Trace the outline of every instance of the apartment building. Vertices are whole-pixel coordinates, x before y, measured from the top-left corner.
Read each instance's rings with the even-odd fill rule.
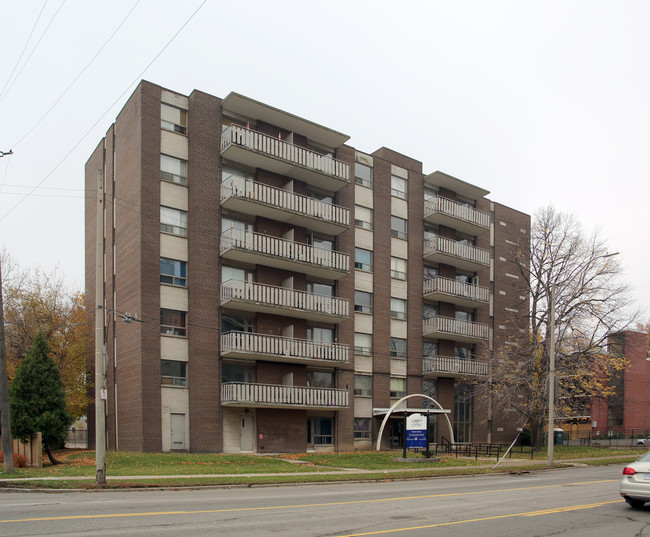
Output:
[[[86,163],[86,189],[97,191],[99,173],[104,181],[104,291],[106,314],[107,383],[106,420],[108,449],[142,451],[237,452],[348,451],[374,448],[380,425],[390,407],[407,395],[426,394],[448,410],[456,441],[511,441],[516,433],[513,415],[493,415],[489,399],[477,396],[475,381],[490,379],[488,357],[493,349],[527,333],[528,306],[515,259],[529,245],[530,216],[487,199],[488,191],[441,172],[424,173],[422,162],[383,147],[369,154],[348,145],[349,136],[236,93],[220,98],[195,90],[188,97],[143,80]],[[428,398],[412,397],[400,402],[400,415],[389,418],[381,447],[398,447],[403,441],[403,415],[435,407]],[[86,297],[95,297],[96,199],[90,198],[86,207]],[[432,419],[433,439],[450,438],[447,426]],[[137,314],[141,322],[121,323],[122,313]]]

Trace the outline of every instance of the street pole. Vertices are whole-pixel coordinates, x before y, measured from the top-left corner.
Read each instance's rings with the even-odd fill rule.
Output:
[[[547,465],[552,466],[554,459],[554,416],[555,410],[554,405],[555,393],[555,284],[553,283],[551,288],[549,322],[549,371],[548,382],[549,386],[548,395],[548,415],[547,438]]]
[[[2,432],[2,449],[4,456],[4,469],[6,473],[14,473],[13,448],[13,442],[11,429],[9,397],[8,386],[8,378],[6,362],[6,352],[4,326],[2,287],[1,264],[0,267],[0,420],[0,428]]]
[[[104,300],[104,196],[103,173],[100,169],[98,173],[97,198],[97,219],[96,223],[97,229],[96,256],[96,296],[95,303],[96,307],[95,324],[95,438],[96,460],[96,483],[103,486],[106,482],[106,449],[105,426],[105,411],[104,394],[106,393],[104,363],[104,341],[105,337]]]

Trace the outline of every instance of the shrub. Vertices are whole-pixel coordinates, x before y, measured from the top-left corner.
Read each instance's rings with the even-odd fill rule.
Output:
[[[17,468],[26,468],[27,466],[27,458],[23,455],[13,453],[15,454],[13,455],[14,461],[14,467]],[[4,456],[2,451],[0,451],[0,463],[4,463]]]

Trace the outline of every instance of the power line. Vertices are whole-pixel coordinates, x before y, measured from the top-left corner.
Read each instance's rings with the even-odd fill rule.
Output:
[[[4,95],[5,91],[17,68],[25,52],[42,14],[49,0],[45,0],[45,1],[39,13],[32,29],[21,53],[12,71],[3,88],[0,92],[0,95]]]
[[[44,182],[62,165],[74,151],[94,129],[99,123],[110,111],[115,105],[121,101],[124,96],[142,77],[149,68],[162,54],[189,23],[208,0],[204,0],[183,24],[179,29],[155,56],[149,63],[108,108],[93,124],[56,165],[36,186],[0,218],[0,223],[15,210],[19,206]]]
[[[109,43],[141,1],[142,0],[137,0],[133,6],[99,50],[82,70],[72,81],[44,114],[14,145],[14,148],[23,141],[31,132],[37,128],[40,124],[49,114],[52,110],[62,99],[77,81],[85,72]]]
[[[9,86],[0,97],[0,104],[9,92],[27,64],[38,47],[41,41],[49,29],[54,20],[65,3],[66,0],[63,0],[59,7],[53,16],[34,47],[25,61]]]

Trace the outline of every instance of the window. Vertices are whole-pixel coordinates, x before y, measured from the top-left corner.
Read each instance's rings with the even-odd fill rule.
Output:
[[[232,177],[236,181],[243,183],[247,179],[253,179],[252,175],[241,170],[231,167],[232,166],[222,165],[222,174],[221,178],[223,183]]]
[[[470,360],[471,358],[471,351],[469,348],[463,347],[455,346],[454,353],[454,357],[458,359],[465,360]]]
[[[406,199],[407,195],[407,180],[393,175],[391,177],[391,195],[402,199]]]
[[[432,399],[436,399],[436,381],[431,381],[423,380],[422,387],[422,394],[431,397]],[[423,408],[430,409],[434,409],[438,408],[433,402],[428,399],[422,398]],[[430,425],[435,422],[437,420],[430,420]],[[430,438],[435,438],[435,436],[431,435]]]
[[[161,179],[183,185],[187,185],[187,161],[166,155],[161,154],[161,160],[160,164],[161,170]]]
[[[438,268],[436,267],[425,266],[427,265],[423,266],[423,278],[424,280],[437,278],[438,274]]]
[[[438,314],[438,308],[436,305],[426,304],[427,303],[423,304],[423,319],[429,319],[437,316]]]
[[[390,377],[390,398],[400,398],[406,395],[406,378],[398,378]]]
[[[455,313],[455,319],[461,321],[472,322],[474,317],[473,313],[471,312],[464,311],[460,310],[456,310]]]
[[[309,419],[308,420],[308,426],[307,430],[308,436],[308,443],[312,443],[315,445],[333,445],[333,418],[328,418],[314,417]]]
[[[325,344],[332,344],[334,341],[334,330],[330,328],[312,327],[307,329],[307,339],[313,342]]]
[[[166,360],[161,360],[161,384],[165,385],[182,386],[187,386],[187,378],[186,369],[187,363],[182,361]]]
[[[406,319],[406,300],[402,299],[396,298],[391,297],[391,304],[390,308],[391,308],[390,314],[391,318],[398,319]]]
[[[334,380],[334,376],[332,372],[307,371],[307,387],[324,388],[335,388]]]
[[[469,385],[456,383],[454,386],[454,422],[453,426],[454,432],[454,437],[457,442],[471,442],[471,428],[472,422],[471,418],[472,412],[472,401],[471,388]]]
[[[437,196],[437,191],[433,189],[426,187],[424,189],[424,197],[425,203],[429,200],[435,199]]]
[[[222,277],[221,282],[225,283],[232,280],[239,281],[246,281],[247,272],[243,268],[231,267],[226,265],[222,265],[221,269]],[[249,273],[249,277],[253,275]]]
[[[357,205],[355,205],[355,226],[365,229],[372,230],[372,209]]]
[[[355,183],[372,189],[373,183],[372,172],[372,168],[366,165],[358,163],[355,163]]]
[[[355,298],[354,311],[362,313],[372,313],[372,293],[361,291],[355,291]]]
[[[354,375],[354,396],[372,396],[372,375]]]
[[[170,131],[182,134],[187,134],[187,111],[176,108],[163,103],[161,103],[161,128]]]
[[[437,343],[433,342],[429,342],[423,341],[423,348],[422,352],[424,357],[431,356],[437,356],[438,354],[438,347]]]
[[[368,271],[372,271],[372,251],[367,250],[360,248],[355,248],[355,261],[354,265],[356,269]]]
[[[371,439],[371,418],[354,418],[354,439]]]
[[[175,310],[161,308],[160,313],[160,332],[165,335],[182,336],[186,336],[186,312]]]
[[[222,383],[234,382],[250,384],[254,382],[254,373],[253,366],[247,365],[223,363],[222,366]]]
[[[187,213],[188,212],[172,208],[161,206],[160,211],[160,217],[161,221],[160,228],[161,232],[163,232],[181,236],[187,236]]]
[[[407,222],[405,219],[395,216],[391,216],[391,236],[402,239],[406,239],[407,235]]]
[[[354,335],[354,349],[356,354],[365,354],[367,355],[372,354],[372,334],[356,333]]]
[[[221,330],[224,334],[231,331],[240,332],[245,332],[252,333],[252,321],[245,319],[247,318],[234,316],[232,315],[222,314],[221,319]]]
[[[333,285],[317,283],[313,282],[307,282],[307,292],[316,295],[328,297],[334,297],[334,287]]]
[[[395,257],[391,257],[391,276],[397,279],[406,280],[407,272],[407,260]]]
[[[402,338],[398,338],[390,337],[390,356],[394,358],[406,358],[407,340]]]
[[[162,283],[181,286],[186,286],[186,262],[164,258],[160,258],[160,282]]]

